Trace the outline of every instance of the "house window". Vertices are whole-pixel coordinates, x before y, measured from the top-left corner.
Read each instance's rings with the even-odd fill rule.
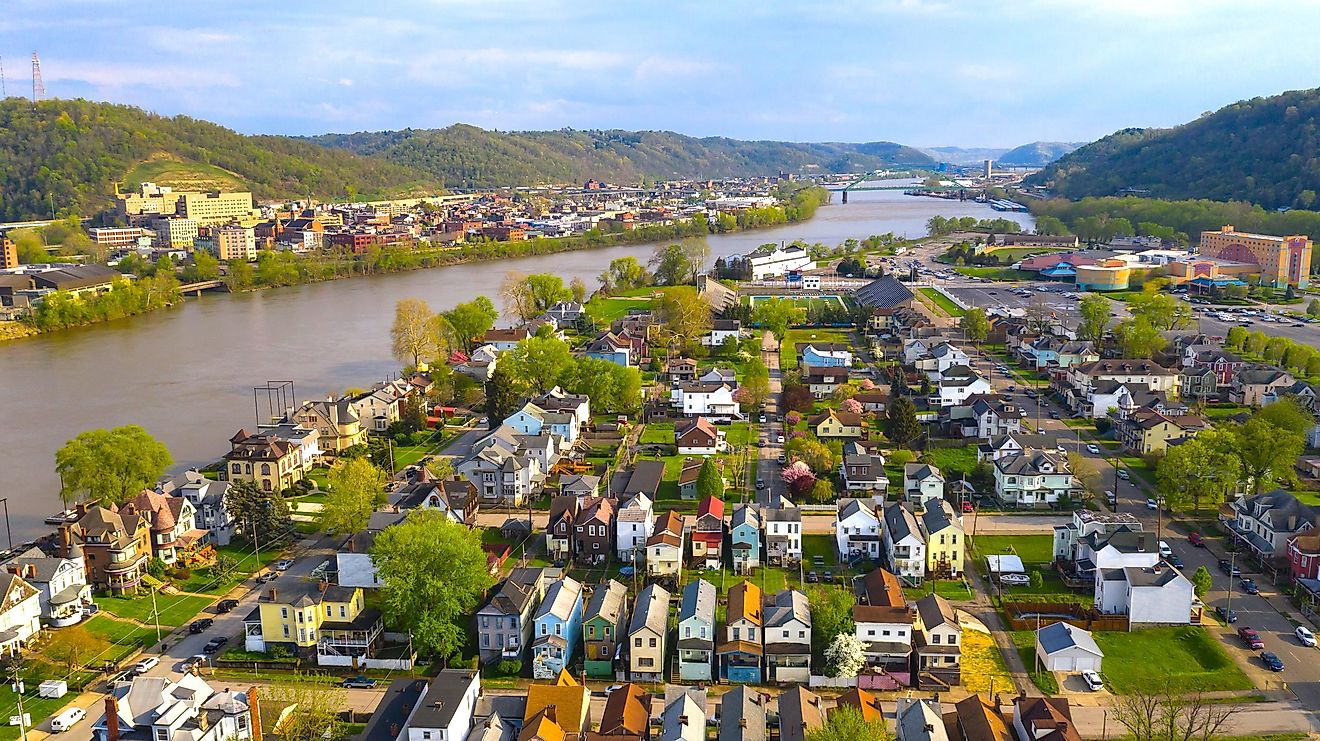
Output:
[[[635,646],[640,649],[643,645],[643,640],[639,637],[635,639]]]
[[[281,607],[281,618],[287,620],[289,616],[287,607]]]
[[[931,641],[932,645],[937,645],[941,643],[941,636],[938,634],[931,634]]]
[[[339,616],[342,618],[346,617],[346,607],[343,605],[339,605]]]
[[[283,630],[283,636],[286,638],[290,637],[290,627],[287,623],[282,626]]]
[[[653,637],[649,639],[649,647],[653,648],[657,647],[657,639]]]
[[[648,657],[643,657],[638,660],[638,666],[650,668],[654,666],[654,662],[652,658]]]

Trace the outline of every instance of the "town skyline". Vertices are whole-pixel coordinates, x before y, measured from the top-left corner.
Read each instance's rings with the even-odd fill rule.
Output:
[[[244,133],[294,134],[432,128],[464,123],[498,130],[587,129],[670,130],[689,135],[794,141],[894,141],[915,146],[1011,147],[1032,141],[1084,141],[1130,126],[1172,126],[1238,100],[1312,85],[1306,71],[1279,55],[1224,54],[1224,50],[1254,41],[1285,47],[1320,18],[1318,7],[1298,2],[1284,12],[1264,14],[1228,3],[1027,3],[989,15],[942,2],[883,2],[841,9],[825,6],[762,8],[745,4],[689,5],[672,14],[641,8],[604,12],[560,3],[414,2],[384,16],[332,1],[312,17],[308,7],[183,9],[169,22],[133,6],[108,14],[99,2],[58,2],[58,20],[45,3],[14,3],[0,29],[8,94],[27,94],[29,54],[40,53],[48,97],[99,99],[215,121]]]

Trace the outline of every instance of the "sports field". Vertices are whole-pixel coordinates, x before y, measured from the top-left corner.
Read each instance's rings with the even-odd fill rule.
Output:
[[[754,308],[760,302],[779,299],[790,299],[796,307],[806,309],[812,306],[821,307],[830,306],[847,308],[850,304],[849,300],[839,295],[823,295],[806,297],[788,296],[753,295],[748,297],[750,305]]]

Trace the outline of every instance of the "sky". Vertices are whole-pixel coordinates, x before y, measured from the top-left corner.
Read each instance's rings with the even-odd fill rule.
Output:
[[[690,135],[801,141],[893,141],[916,146],[1010,147],[1033,141],[1088,141],[1128,126],[1171,126],[1238,100],[1317,85],[1309,51],[1320,19],[1320,2],[1256,2],[1252,0],[878,0],[871,2],[676,0],[637,2],[458,0],[277,0],[175,0],[167,4],[100,0],[5,0],[0,20],[0,52],[8,94],[29,94],[31,52],[39,52],[47,97],[98,99],[210,120],[245,133],[297,134],[442,127],[461,122],[491,129],[664,129]]]

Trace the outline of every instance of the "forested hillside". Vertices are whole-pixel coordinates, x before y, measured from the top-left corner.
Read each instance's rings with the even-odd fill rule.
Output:
[[[1081,147],[1084,143],[1058,142],[1033,142],[1009,150],[999,156],[998,163],[1008,165],[1044,166]]]
[[[327,147],[341,148],[426,172],[455,188],[576,182],[591,178],[627,183],[689,177],[700,178],[767,175],[782,171],[797,173],[862,171],[898,165],[932,165],[932,158],[915,149],[886,141],[857,144],[744,141],[718,137],[696,138],[663,131],[575,131],[495,132],[461,124],[439,129],[327,134],[310,139]]]
[[[1046,186],[1056,194],[1069,198],[1114,195],[1131,188],[1157,198],[1182,199],[1243,200],[1270,208],[1316,208],[1320,182],[1320,90],[1313,89],[1242,101],[1172,129],[1124,129],[1064,156],[1031,178],[1029,182]]]
[[[157,179],[166,184],[251,188],[259,199],[304,196],[345,199],[351,196],[382,196],[411,192],[436,192],[438,182],[409,168],[385,161],[331,150],[289,137],[245,136],[212,123],[181,116],[164,117],[132,107],[79,100],[49,100],[33,106],[29,101],[13,97],[0,101],[0,221],[49,217],[52,211],[88,215],[110,206],[116,181],[131,186],[134,180]]]

